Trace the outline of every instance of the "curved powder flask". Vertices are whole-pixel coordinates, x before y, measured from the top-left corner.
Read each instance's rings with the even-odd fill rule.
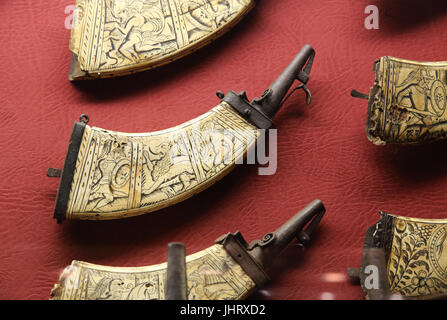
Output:
[[[60,222],[66,219],[82,219],[91,220],[114,219],[134,216],[158,210],[182,201],[207,188],[231,171],[237,163],[242,163],[248,150],[252,150],[261,134],[260,129],[270,129],[273,125],[272,119],[293,90],[301,88],[306,91],[310,104],[310,93],[306,87],[315,53],[311,46],[305,45],[286,69],[263,95],[249,102],[244,92],[237,94],[231,90],[225,95],[218,93],[222,100],[220,104],[207,113],[193,120],[173,128],[153,133],[131,134],[116,132],[88,126],[88,117],[82,116],[80,122],[76,122],[71,137],[63,171],[52,169],[48,171],[47,176],[61,176],[61,180],[55,206],[54,217]],[[296,79],[302,83],[287,94]]]
[[[210,43],[236,25],[255,5],[254,0],[77,0],[70,40],[70,49],[73,53],[69,77],[71,81],[121,76],[157,67],[181,58]]]
[[[267,282],[269,278],[266,272],[269,268],[277,255],[281,253],[286,246],[296,238],[300,245],[306,245],[310,240],[312,234],[325,213],[325,208],[321,201],[315,200],[275,231],[267,234],[260,240],[253,241],[249,244],[245,241],[240,232],[226,234],[217,239],[214,245],[204,250],[186,257],[187,288],[188,300],[229,300],[244,299]],[[108,267],[78,261],[74,261],[63,272],[51,293],[52,299],[71,300],[144,300],[157,299],[164,300],[166,296],[166,263],[151,266],[134,268]]]
[[[366,294],[367,299],[381,300],[396,299],[447,299],[447,219],[439,220],[426,220],[396,216],[381,212],[381,218],[379,222],[368,229],[366,234],[361,269],[349,269],[348,274],[360,278],[361,285]]]
[[[447,138],[447,114],[446,110],[447,102],[447,62],[441,62],[425,63],[406,60],[390,57],[383,57],[374,63],[375,82],[368,95],[360,93],[354,90],[351,92],[352,96],[369,100],[367,118],[367,138],[376,145],[395,144],[405,144],[425,142]]]

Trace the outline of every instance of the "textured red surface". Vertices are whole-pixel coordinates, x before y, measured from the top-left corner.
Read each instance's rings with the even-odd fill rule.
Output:
[[[421,147],[376,147],[367,141],[365,134],[366,101],[352,99],[349,94],[351,87],[367,92],[373,82],[372,63],[378,56],[389,55],[415,60],[434,61],[447,60],[447,5],[436,5],[434,1],[407,1],[404,9],[388,8],[385,1],[312,0],[260,1],[254,11],[231,32],[210,46],[182,60],[162,68],[125,78],[72,84],[68,80],[70,53],[68,49],[69,31],[64,27],[65,7],[75,1],[14,0],[0,2],[0,129],[0,299],[46,299],[61,270],[74,259],[115,266],[140,266],[164,262],[168,241],[183,241],[189,254],[204,249],[223,233],[240,230],[249,241],[273,230],[313,199],[320,198],[327,206],[327,213],[315,240],[305,252],[292,247],[278,261],[270,283],[256,298],[283,299],[363,299],[362,290],[342,278],[348,267],[359,266],[366,228],[378,220],[378,209],[397,214],[427,218],[446,218],[447,167],[445,142]],[[311,107],[305,107],[303,93],[291,98],[275,120],[279,129],[278,170],[274,176],[258,176],[256,166],[243,166],[202,194],[158,213],[125,220],[104,222],[85,222],[67,221],[59,225],[51,218],[59,180],[45,177],[47,167],[62,167],[73,122],[83,113],[89,114],[92,125],[125,132],[147,132],[174,126],[204,113],[217,103],[216,90],[246,90],[250,97],[261,94],[305,43],[310,44],[318,51],[309,85],[314,97]],[[378,4],[380,11],[380,30],[365,30],[364,25],[364,10],[367,4]]]

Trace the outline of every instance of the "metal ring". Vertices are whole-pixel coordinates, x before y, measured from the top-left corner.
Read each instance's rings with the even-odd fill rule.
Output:
[[[88,124],[89,120],[89,118],[87,114],[81,114],[80,118],[80,122],[85,123],[83,124]]]
[[[275,237],[274,233],[269,233],[265,234],[262,240],[262,246],[266,245],[272,241]]]

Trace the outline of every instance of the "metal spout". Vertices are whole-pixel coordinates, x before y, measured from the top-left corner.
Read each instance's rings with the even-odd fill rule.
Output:
[[[181,243],[169,243],[168,246],[167,273],[166,294],[166,300],[187,300],[187,282],[186,269],[185,250],[185,246]]]
[[[252,257],[265,269],[268,269],[276,256],[278,256],[296,237],[300,244],[304,246],[310,239],[312,233],[324,215],[326,210],[323,204],[320,200],[315,200],[298,213],[287,222],[273,232],[266,234],[262,240],[256,240],[251,243],[250,244],[247,249]]]
[[[310,92],[307,88],[306,85],[309,80],[310,73],[315,55],[315,50],[309,45],[305,45],[281,74],[271,85],[265,92],[261,98],[257,98],[252,101],[261,111],[272,119],[290,95],[297,89],[304,89],[307,96],[307,104],[310,104],[311,100],[311,96]],[[302,83],[286,96],[295,81],[296,79]]]
[[[256,98],[249,102],[245,91],[238,93],[230,90],[225,96],[221,91],[217,92],[218,97],[229,104],[251,123],[261,129],[270,129],[273,125],[273,118],[287,99],[298,89],[302,89],[306,92],[307,104],[311,103],[311,94],[306,85],[309,80],[309,77],[315,55],[315,50],[309,45],[305,45],[288,66],[263,94],[260,98]],[[290,91],[290,89],[295,81],[297,80],[301,83]]]

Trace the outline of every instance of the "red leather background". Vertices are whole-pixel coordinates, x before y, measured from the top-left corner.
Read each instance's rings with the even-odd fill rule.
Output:
[[[366,101],[352,99],[349,94],[351,87],[367,93],[373,82],[372,62],[383,54],[423,61],[447,60],[447,6],[440,1],[414,1],[284,0],[259,1],[255,10],[231,32],[213,44],[186,58],[162,68],[124,78],[73,84],[67,80],[71,53],[68,49],[69,32],[64,25],[66,17],[64,9],[75,0],[15,0],[0,2],[0,268],[0,299],[47,299],[62,269],[74,259],[115,266],[139,266],[160,263],[166,259],[166,244],[171,241],[183,241],[189,254],[207,248],[220,234],[240,230],[248,241],[274,229],[315,198],[320,198],[328,209],[315,240],[304,253],[298,248],[289,248],[278,260],[269,285],[253,297],[273,299],[363,299],[363,291],[343,278],[347,268],[360,265],[364,234],[367,228],[378,220],[379,209],[401,215],[428,218],[446,218],[447,188],[446,142],[414,147],[375,147],[365,137]],[[290,99],[275,120],[279,129],[278,170],[274,176],[258,176],[256,166],[242,166],[216,185],[196,197],[157,213],[124,220],[101,222],[67,221],[58,226],[52,216],[59,180],[45,177],[47,167],[62,167],[73,122],[83,113],[88,113],[92,125],[125,132],[147,132],[174,126],[198,116],[217,104],[215,90],[246,90],[250,98],[261,94],[305,43],[312,44],[317,54],[309,85],[314,97],[311,107],[305,107],[303,92]],[[364,9],[369,4],[376,4],[380,10],[380,30],[366,30]]]

